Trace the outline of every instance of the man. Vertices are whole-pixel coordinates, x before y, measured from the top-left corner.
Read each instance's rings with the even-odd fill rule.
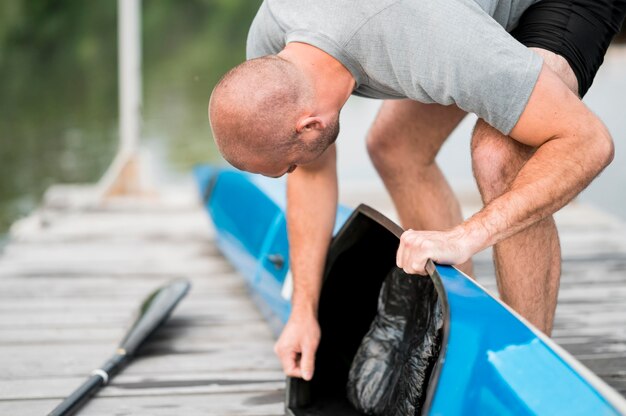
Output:
[[[265,0],[255,18],[248,39],[248,61],[227,73],[213,91],[209,112],[216,143],[226,159],[240,169],[275,177],[287,174],[288,225],[294,286],[291,315],[275,348],[287,375],[311,379],[314,369],[314,358],[320,335],[316,315],[326,251],[331,237],[338,195],[334,144],[339,128],[339,112],[351,94],[386,99],[367,138],[368,151],[393,200],[404,228],[396,263],[408,273],[423,274],[426,260],[456,265],[471,274],[470,256],[493,244],[499,291],[503,300],[547,334],[551,332],[560,276],[559,238],[551,215],[572,199],[613,159],[613,142],[605,127],[580,100],[589,87],[612,37],[619,29],[626,7],[626,0],[541,0],[405,0],[345,1]],[[472,165],[485,207],[463,222],[459,205],[434,160],[439,148],[468,111],[480,116],[472,136]]]

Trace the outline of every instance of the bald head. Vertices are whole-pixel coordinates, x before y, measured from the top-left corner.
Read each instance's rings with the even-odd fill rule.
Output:
[[[299,144],[296,128],[297,121],[307,107],[311,105],[313,94],[312,87],[295,65],[277,56],[267,56],[244,62],[230,71],[222,78],[213,91],[209,107],[209,115],[215,141],[224,158],[236,167],[247,170],[252,158],[283,158]]]

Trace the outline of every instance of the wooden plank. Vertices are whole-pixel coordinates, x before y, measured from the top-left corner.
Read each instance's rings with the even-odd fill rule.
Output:
[[[11,317],[0,316],[0,329],[8,328],[13,329],[27,325],[32,328],[82,328],[91,327],[95,325],[107,325],[120,327],[124,327],[131,323],[127,314],[121,314],[113,312],[108,313],[92,314],[74,314],[56,315],[52,314],[38,315],[31,318],[25,317],[19,321]],[[247,322],[254,321],[260,321],[259,311],[254,309],[250,306],[251,309],[244,311],[233,311],[231,314],[224,311],[220,313],[206,314],[196,314],[178,315],[174,322],[185,325],[190,321],[194,321],[194,326],[205,326],[219,324],[225,324],[236,325]]]
[[[70,262],[83,261],[87,259],[93,259],[99,261],[122,261],[139,258],[153,259],[160,263],[165,263],[174,259],[198,258],[209,259],[219,256],[221,261],[221,256],[215,245],[208,243],[205,247],[194,242],[179,242],[175,244],[167,241],[153,240],[149,242],[135,241],[131,239],[127,239],[113,243],[102,241],[87,244],[83,242],[44,244],[10,244],[3,250],[2,261],[18,261],[31,260],[35,258],[39,261]]]
[[[87,300],[72,299],[72,303],[67,303],[68,298],[60,298],[66,302],[48,298],[44,299],[40,308],[36,307],[38,302],[30,302],[8,301],[0,306],[0,324],[5,317],[9,320],[18,317],[28,319],[40,317],[53,322],[56,315],[60,316],[60,321],[65,321],[65,317],[69,314],[89,312],[96,314],[96,319],[101,320],[100,316],[126,317],[128,319],[138,310],[141,303],[146,296],[135,299],[127,297],[120,300],[110,300],[99,297]],[[235,291],[219,291],[200,294],[196,293],[190,294],[188,300],[180,310],[192,314],[200,314],[204,313],[210,315],[219,313],[226,314],[256,309],[246,296],[246,291],[243,289]],[[89,300],[93,300],[93,304],[89,304]]]
[[[126,397],[122,400],[117,397],[105,397],[97,396],[86,405],[81,411],[81,415],[115,415],[119,416],[134,415],[170,416],[174,415],[237,416],[273,416],[284,415],[284,392],[281,388],[273,391],[267,391],[232,393],[168,395],[150,396]],[[0,402],[0,414],[17,415],[45,414],[53,409],[60,401],[56,400],[7,400]]]
[[[43,210],[21,220],[11,228],[11,239],[18,242],[29,241],[49,242],[68,241],[81,241],[85,240],[98,241],[102,239],[122,238],[126,239],[135,236],[142,236],[146,238],[162,238],[171,241],[189,240],[202,241],[207,241],[212,239],[214,235],[213,227],[205,214],[196,207],[174,212],[144,212],[132,210],[126,213],[113,213],[105,211],[95,212],[78,211],[74,213],[65,211],[57,213]]]
[[[74,276],[107,275],[121,278],[129,274],[136,275],[177,276],[191,274],[207,274],[227,272],[233,269],[230,265],[222,261],[212,261],[204,259],[177,260],[161,264],[155,264],[151,261],[141,260],[127,261],[122,264],[104,261],[78,261],[70,265],[66,263],[51,261],[43,262],[21,261],[6,261],[0,262],[0,278],[6,276],[17,277],[44,276],[48,277],[63,276]]]
[[[111,382],[98,396],[102,397],[154,396],[161,395],[190,394],[203,394],[272,391],[284,389],[285,377],[282,371],[230,371],[224,372],[177,374],[137,375],[121,374],[114,378]],[[86,377],[51,377],[9,380],[0,379],[0,400],[17,400],[57,398],[61,399],[71,393],[74,388],[82,384]]]
[[[204,372],[220,372],[248,370],[280,370],[280,365],[271,348],[272,342],[265,340],[257,340],[250,343],[214,345],[201,348],[190,347],[177,349],[165,344],[146,347],[140,356],[124,371],[128,374],[174,374]],[[46,348],[40,346],[13,348],[2,346],[0,350],[11,355],[0,357],[0,366],[3,370],[0,379],[24,379],[34,375],[38,378],[65,376],[83,376],[88,374],[110,356],[117,344],[101,345],[72,346],[64,345],[51,345]]]
[[[25,345],[80,344],[88,348],[90,344],[111,343],[117,343],[125,333],[127,329],[116,326],[97,325],[93,327],[86,327],[54,328],[50,327],[40,328],[23,327],[0,330],[0,345]],[[238,322],[236,332],[229,323],[215,324],[207,326],[196,324],[192,321],[182,321],[174,318],[150,338],[156,341],[163,339],[184,339],[193,343],[202,340],[242,342],[251,342],[255,340],[268,340],[273,343],[272,333],[258,320]],[[178,323],[185,323],[179,326]]]
[[[246,290],[244,280],[230,268],[226,270],[208,274],[181,273],[160,275],[140,274],[133,274],[129,272],[124,276],[124,283],[120,284],[119,277],[99,274],[89,275],[78,273],[74,276],[63,275],[50,277],[34,276],[24,277],[6,276],[0,277],[1,288],[0,293],[0,299],[7,300],[24,297],[19,301],[25,301],[31,298],[38,300],[47,299],[56,299],[60,302],[66,302],[66,297],[72,297],[78,300],[83,298],[132,299],[139,301],[142,295],[147,295],[156,288],[165,284],[177,276],[182,276],[191,280],[193,285],[191,294],[208,294],[212,292],[219,293],[220,290]]]

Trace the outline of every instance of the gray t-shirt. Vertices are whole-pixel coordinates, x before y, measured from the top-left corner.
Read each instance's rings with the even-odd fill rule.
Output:
[[[280,52],[288,42],[301,42],[315,46],[336,58],[350,71],[357,83],[354,94],[374,98],[408,98],[425,103],[455,104],[466,111],[475,113],[503,133],[508,134],[517,122],[528,101],[542,65],[542,59],[506,33],[515,27],[523,11],[537,0],[264,0],[252,24],[247,40],[247,54],[249,59]]]

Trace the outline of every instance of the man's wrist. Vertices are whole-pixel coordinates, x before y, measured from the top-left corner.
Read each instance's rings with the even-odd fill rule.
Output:
[[[311,315],[317,317],[318,309],[318,301],[317,297],[307,296],[301,296],[297,297],[295,295],[292,299],[291,315]]]
[[[464,247],[468,252],[468,258],[489,246],[490,235],[488,231],[479,221],[476,221],[472,218],[455,227],[451,231],[453,238],[462,243]]]

